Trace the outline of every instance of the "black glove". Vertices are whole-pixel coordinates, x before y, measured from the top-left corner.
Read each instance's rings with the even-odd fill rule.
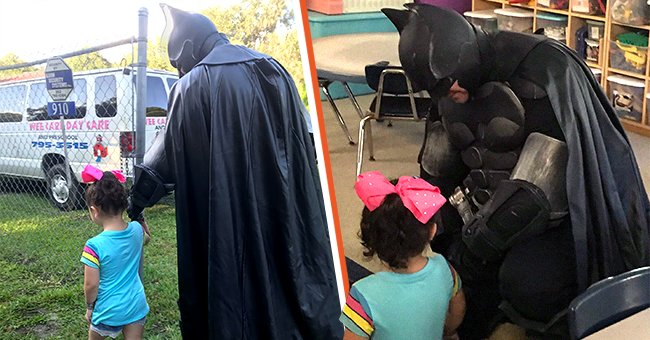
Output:
[[[127,210],[127,214],[130,220],[133,221],[143,221],[144,219],[144,212],[143,214],[144,207],[139,206],[134,204],[133,201],[132,197],[130,195],[128,202]]]

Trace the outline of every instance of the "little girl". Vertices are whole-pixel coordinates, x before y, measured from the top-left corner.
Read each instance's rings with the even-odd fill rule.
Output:
[[[88,165],[82,174],[83,182],[94,182],[87,188],[86,197],[91,220],[103,228],[103,232],[87,241],[82,252],[81,261],[84,265],[84,291],[87,307],[85,318],[89,323],[89,339],[102,339],[107,336],[115,338],[123,331],[125,339],[142,339],[146,316],[149,311],[143,285],[138,273],[144,243],[147,236],[141,224],[137,222],[126,223],[122,216],[127,206],[127,193],[123,185],[125,177],[119,172],[105,172]]]
[[[380,172],[367,172],[359,176],[354,189],[365,205],[362,215],[360,237],[366,250],[363,255],[370,257],[376,254],[383,263],[387,264],[390,271],[376,273],[356,282],[351,288],[340,319],[345,327],[344,339],[386,339],[429,340],[455,336],[455,331],[462,321],[465,310],[465,302],[460,279],[451,265],[439,254],[429,257],[423,256],[423,252],[436,233],[436,226],[432,218],[446,201],[438,189],[420,178],[403,176],[397,181],[389,182]]]

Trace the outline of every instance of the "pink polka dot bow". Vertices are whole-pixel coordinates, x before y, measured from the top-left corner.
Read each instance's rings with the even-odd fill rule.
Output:
[[[85,183],[93,183],[99,180],[103,177],[104,173],[101,169],[91,165],[87,165],[84,169],[81,174],[82,180]],[[112,170],[111,172],[114,174],[120,183],[125,183],[126,179],[121,170]]]
[[[397,185],[391,184],[389,180],[378,171],[373,171],[360,174],[355,185],[355,191],[366,207],[371,211],[379,207],[388,194],[397,193],[400,197],[405,207],[411,211],[418,221],[426,224],[447,200],[441,194],[439,188],[432,185],[420,178],[408,176],[403,176],[399,178]]]

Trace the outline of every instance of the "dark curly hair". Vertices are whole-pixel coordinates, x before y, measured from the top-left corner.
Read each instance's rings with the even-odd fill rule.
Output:
[[[127,192],[124,186],[121,184],[113,173],[108,171],[103,173],[102,178],[94,183],[88,186],[85,196],[86,200],[88,206],[96,206],[104,213],[110,215],[117,215],[122,213],[127,208],[128,202]]]
[[[364,206],[358,235],[362,244],[366,249],[363,253],[367,258],[376,255],[393,269],[407,268],[408,259],[422,253],[429,242],[431,226],[437,218],[438,213],[425,224],[421,223],[414,217],[413,213],[406,208],[398,194],[388,194],[381,205],[372,212]],[[391,184],[396,184],[398,180],[391,180]]]

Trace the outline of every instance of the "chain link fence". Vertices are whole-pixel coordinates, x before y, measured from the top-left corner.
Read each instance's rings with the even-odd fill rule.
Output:
[[[93,48],[67,54],[72,56],[63,60],[74,70],[73,78],[74,88],[66,101],[74,102],[74,112],[64,112],[68,107],[55,104],[47,91],[44,70],[46,60],[26,67],[15,66],[3,67],[6,71],[11,70],[13,75],[3,77],[0,70],[0,207],[10,210],[18,204],[26,215],[52,206],[61,212],[85,208],[84,189],[80,174],[86,165],[91,164],[103,170],[121,170],[130,178],[133,174],[133,166],[136,160],[136,108],[138,100],[144,101],[146,109],[145,132],[146,148],[165,125],[168,92],[178,77],[170,72],[146,70],[146,91],[137,99],[136,61],[123,58],[118,65],[113,65],[102,57],[102,52],[110,55],[110,49],[126,46],[135,49],[135,38],[126,43],[121,42],[105,49]],[[63,119],[53,113],[64,110]]]
[[[127,188],[133,183],[134,165],[166,123],[168,92],[178,77],[174,73],[146,68],[146,36],[133,37],[88,48],[47,53],[40,60],[0,64],[0,339],[31,338],[82,338],[87,331],[86,322],[75,314],[83,313],[83,269],[79,260],[84,241],[102,231],[89,220],[84,195],[86,187],[81,178],[81,170],[89,164],[104,170],[121,170],[127,177]],[[175,293],[175,261],[173,223],[173,209],[163,206],[151,214],[158,231],[157,248],[150,249],[147,287],[164,284],[165,297],[152,301],[152,307],[170,312],[157,314],[151,321],[158,334],[176,334]],[[45,70],[48,60],[60,56],[72,70],[74,87],[66,101],[74,102],[74,107],[56,105],[47,90]],[[164,202],[167,206],[174,201],[171,196]],[[53,115],[62,112],[64,117]]]

